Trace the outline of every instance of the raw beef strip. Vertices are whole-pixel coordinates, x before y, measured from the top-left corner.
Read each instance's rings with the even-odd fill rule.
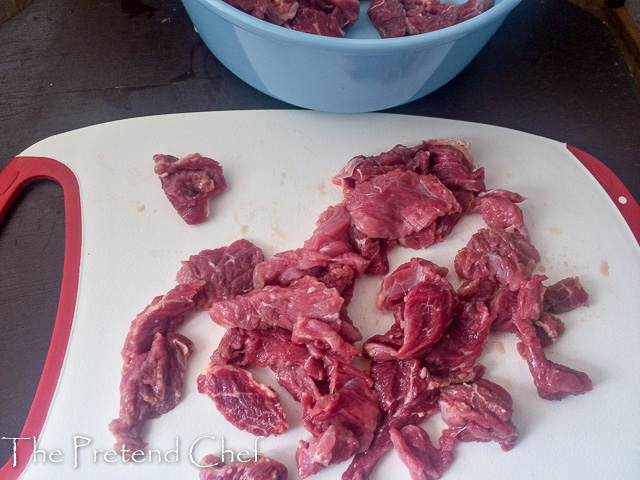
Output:
[[[294,0],[223,0],[228,4],[250,15],[277,25],[283,25],[288,21],[295,17],[298,7],[298,1]]]
[[[481,229],[473,235],[467,245],[459,251],[454,260],[454,267],[459,276],[466,279],[476,279],[488,276],[494,276],[503,285],[507,285],[511,291],[517,291],[522,283],[530,279],[532,272],[540,258],[539,254],[533,245],[528,240],[518,233],[511,233],[503,229]]]
[[[434,175],[423,175],[410,171],[393,170],[385,174],[376,176],[370,180],[359,185],[345,196],[345,204],[351,215],[354,225],[368,237],[377,238],[395,239],[419,232],[430,225],[440,216],[457,212],[461,209],[454,195]]]
[[[288,24],[289,28],[298,31],[317,35],[340,38],[343,38],[345,34],[336,16],[326,12],[312,8],[299,8],[294,18]]]
[[[513,410],[512,399],[508,392],[499,385],[485,379],[480,379],[470,383],[457,384],[442,388],[440,392],[440,408],[443,419],[448,426],[457,431],[457,438],[463,442],[478,441],[482,442],[493,441],[499,443],[502,450],[507,451],[514,447],[518,438],[518,431],[511,419]]]
[[[525,198],[516,193],[504,190],[495,189],[479,193],[475,199],[472,211],[476,213],[480,213],[487,226],[491,228],[503,229],[521,234],[524,238],[529,239],[529,235],[523,219],[523,213],[517,204],[525,200]]]
[[[426,142],[423,142],[416,146],[411,148],[401,145],[397,145],[390,150],[374,156],[359,156],[353,157],[341,171],[332,178],[332,183],[340,187],[345,195],[356,187],[360,183],[364,182],[376,176],[387,173],[393,170],[410,170],[419,173],[426,173],[429,166],[429,153],[426,149]]]
[[[418,359],[407,359],[384,362],[372,362],[371,375],[375,382],[375,388],[378,394],[381,409],[385,415],[378,428],[370,446],[366,451],[356,454],[352,462],[343,475],[342,480],[363,480],[367,479],[383,455],[392,448],[392,444],[389,433],[391,429],[400,429],[407,425],[417,424],[438,410],[438,390],[433,382],[426,369],[421,367]]]
[[[203,157],[196,152],[181,159],[173,156],[158,154],[153,157],[155,164],[154,170],[161,180],[162,187],[170,202],[187,224],[193,225],[201,223],[209,216],[209,200],[226,189],[226,183],[221,165],[211,158]]]
[[[567,312],[581,306],[589,306],[588,298],[589,299],[588,293],[580,283],[578,277],[571,277],[562,280],[553,285],[547,287],[544,296],[544,303],[546,311],[553,314],[559,314]]]
[[[231,365],[220,366],[209,363],[205,368],[205,372],[198,377],[198,391],[209,396],[214,402],[218,410],[228,421],[241,430],[245,430],[254,435],[267,437],[272,434],[277,435],[284,433],[288,427],[278,394],[270,388],[256,381],[249,372],[239,367]]]
[[[368,10],[368,15],[382,38],[389,38],[420,34],[439,30],[460,23],[480,14],[493,6],[493,0],[469,0],[461,5],[452,5],[435,0],[431,0],[419,2],[410,0],[374,0]]]
[[[398,327],[402,332],[402,341],[400,346],[397,350],[392,347],[390,343],[385,341],[385,336],[376,335],[368,340],[364,346],[365,351],[373,358],[380,360],[390,360],[394,358],[404,358],[412,356],[420,356],[440,339],[446,328],[452,321],[455,308],[457,304],[457,294],[447,279],[436,274],[432,279],[419,283],[410,289],[403,299],[402,304],[395,307],[396,323],[388,334],[394,344],[398,336]]]
[[[268,286],[233,299],[215,303],[209,311],[212,320],[224,327],[240,327],[248,330],[267,329],[277,326],[305,337],[306,331],[318,322],[326,324],[336,335],[332,335],[328,330],[323,331],[323,340],[331,341],[335,347],[349,349],[351,345],[343,344],[342,340],[349,341],[353,338],[359,338],[360,334],[354,325],[350,321],[343,308],[344,301],[336,289],[327,287],[321,282],[312,277],[306,276],[286,287]]]
[[[432,262],[422,258],[414,257],[407,262],[397,267],[392,274],[391,274],[382,281],[380,290],[376,298],[376,304],[377,308],[383,311],[391,311],[397,306],[403,303],[405,295],[413,288],[422,283],[434,281],[436,277],[445,277],[448,273],[448,269],[439,266]]]
[[[126,448],[125,459],[129,457],[130,453],[145,447],[147,443],[142,440],[143,431],[147,420],[154,419],[171,410],[179,403],[182,394],[184,374],[187,360],[191,353],[193,346],[191,341],[182,335],[171,333],[164,335],[158,332],[153,335],[153,340],[148,350],[133,357],[123,373],[120,386],[121,399],[119,417],[110,423],[109,428],[116,438],[115,450]]]
[[[474,159],[469,143],[461,140],[451,139],[437,139],[435,140],[429,140],[426,147],[430,155],[430,165],[427,172],[434,175],[447,187],[452,190],[456,190],[467,191],[477,193],[485,190],[484,175],[484,168],[474,169]]]
[[[316,224],[316,228],[311,236],[304,244],[304,248],[314,250],[334,258],[339,257],[345,253],[354,252],[368,262],[365,272],[373,275],[386,274],[389,267],[387,255],[390,246],[388,241],[384,239],[375,239],[366,236],[351,224],[351,217],[343,202],[335,206],[331,206],[321,214]]]
[[[518,292],[518,304],[514,322],[517,329],[516,332],[521,342],[517,344],[518,352],[527,362],[539,395],[543,398],[551,400],[558,400],[568,395],[576,395],[583,394],[592,389],[592,383],[587,374],[553,362],[547,359],[543,350],[541,342],[536,333],[534,326],[534,322],[539,319],[543,311],[543,301],[545,289],[542,283],[547,277],[536,275],[529,281],[524,283]]]
[[[453,460],[453,449],[457,435],[449,429],[445,430],[439,440],[439,448],[435,448],[432,444],[428,434],[421,427],[414,425],[407,425],[400,430],[390,429],[390,438],[403,463],[408,467],[412,480],[438,480]]]
[[[197,280],[192,282],[176,286],[164,296],[157,296],[132,322],[120,356],[124,359],[123,374],[129,369],[131,363],[136,357],[149,351],[157,333],[161,333],[164,337],[171,332],[175,332],[183,322],[185,314],[194,310],[194,299],[201,289],[204,282]]]
[[[176,277],[177,283],[186,284],[198,279],[205,282],[201,292],[196,298],[196,308],[201,309],[209,309],[214,302],[230,299],[249,292],[253,289],[253,272],[256,265],[264,260],[262,251],[250,242],[244,239],[240,239],[227,246],[212,250],[203,250],[197,255],[190,256],[188,261],[182,262],[182,266]]]
[[[565,332],[566,328],[561,320],[555,316],[545,311],[540,316],[533,324],[537,335],[543,348],[552,344]]]
[[[301,441],[296,454],[299,476],[305,478],[318,472],[322,467],[343,462],[357,452],[365,451],[371,445],[378,422],[380,413],[376,396],[367,383],[358,378],[353,378],[335,393],[323,396],[315,402],[304,396],[302,402],[303,411],[302,416],[305,428],[315,437],[311,442]]]
[[[199,480],[286,480],[288,476],[288,469],[283,464],[262,455],[258,455],[254,458],[246,460],[241,460],[231,463],[224,463],[216,456],[211,454],[204,457],[199,464],[207,466],[200,469]]]
[[[306,248],[281,252],[272,256],[268,261],[264,261],[257,265],[254,274],[254,284],[256,288],[262,288],[267,285],[289,286],[292,282],[306,276],[312,276],[324,283],[327,287],[334,288],[344,297],[345,291],[349,291],[355,281],[368,267],[369,261],[357,254],[349,251],[333,257],[317,251]]]
[[[406,14],[405,9],[401,0],[373,0],[370,5],[367,12],[370,19],[382,38],[395,38],[405,36],[406,32]]]
[[[476,360],[480,357],[487,342],[493,319],[485,304],[481,302],[461,302],[453,321],[436,344],[425,354],[423,360],[430,373],[441,382],[462,382],[469,381],[477,377],[479,372],[483,367],[475,365]]]
[[[272,369],[279,384],[285,388],[298,402],[305,395],[317,400],[323,395],[336,392],[349,380],[358,377],[367,384],[372,385],[372,380],[362,371],[350,365],[354,357],[346,358],[340,353],[325,349],[313,343],[300,345],[291,344],[291,332],[275,327],[273,329],[248,331],[240,328],[228,329],[211,358],[211,362],[218,365],[231,364],[246,366],[268,367]],[[360,355],[360,350],[353,349],[353,355]]]

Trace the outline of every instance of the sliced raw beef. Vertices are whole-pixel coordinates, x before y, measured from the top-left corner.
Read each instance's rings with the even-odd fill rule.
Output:
[[[469,0],[461,5],[442,3],[438,0],[419,2],[411,0],[374,0],[368,10],[368,15],[382,38],[389,38],[426,33],[449,27],[467,20],[484,12],[493,6],[493,0]]]
[[[303,8],[298,9],[294,18],[288,24],[289,28],[298,31],[318,35],[332,37],[343,38],[345,34],[336,16],[326,12],[312,8]]]
[[[351,159],[343,169],[336,175],[332,179],[332,183],[340,187],[345,194],[351,191],[359,184],[379,175],[387,173],[394,170],[410,170],[419,173],[427,173],[429,165],[429,153],[426,148],[427,143],[423,142],[416,146],[411,148],[401,145],[397,145],[389,151],[373,156],[357,156]]]
[[[171,410],[179,403],[182,394],[184,374],[187,360],[193,350],[192,342],[184,336],[173,333],[165,334],[158,332],[153,335],[151,346],[143,353],[139,353],[132,358],[123,372],[120,387],[120,410],[119,417],[110,423],[109,428],[116,438],[115,450],[119,451],[125,447],[125,459],[128,459],[131,453],[144,448],[146,444],[142,438],[147,420],[154,419]]]
[[[209,202],[211,198],[225,190],[227,185],[220,164],[211,158],[203,157],[196,152],[181,159],[173,156],[158,154],[153,157],[155,164],[154,170],[161,180],[162,187],[169,200],[180,216],[190,225],[202,223],[209,216]]]
[[[453,449],[457,435],[450,429],[445,430],[439,440],[439,447],[435,448],[432,444],[428,434],[421,427],[414,425],[407,425],[400,430],[390,429],[390,439],[402,462],[407,466],[412,480],[438,480],[453,460]]]
[[[437,139],[435,140],[429,140],[426,147],[430,154],[430,165],[427,173],[433,174],[446,186],[452,190],[466,191],[477,193],[485,190],[484,175],[484,168],[475,169],[474,164],[474,159],[469,143],[461,140],[453,139]]]
[[[506,285],[513,291],[517,291],[522,283],[530,279],[534,268],[540,259],[540,255],[532,244],[520,234],[509,232],[503,229],[482,229],[473,235],[467,245],[459,251],[454,260],[455,270],[460,277],[471,280],[489,276],[494,276],[502,285]]]
[[[354,225],[363,233],[369,237],[376,238],[395,239],[417,233],[428,227],[440,216],[458,212],[460,207],[453,193],[448,189],[433,175],[423,175],[410,171],[395,170],[376,176],[366,182],[357,185],[355,189],[345,196],[345,205],[349,211]]]
[[[438,410],[438,391],[426,369],[421,367],[418,359],[407,359],[381,362],[373,361],[371,367],[371,376],[374,380],[381,410],[384,414],[371,445],[366,451],[356,454],[352,462],[343,475],[342,480],[356,480],[367,479],[384,454],[393,447],[389,433],[391,429],[400,429],[407,425],[417,424]]]
[[[257,18],[264,20],[277,25],[283,25],[288,21],[294,18],[298,9],[298,1],[296,0],[225,0],[225,2],[234,7]]]
[[[547,287],[544,296],[544,305],[547,312],[554,314],[561,314],[572,310],[580,306],[589,306],[589,296],[577,277],[571,277],[561,280],[553,285]]]
[[[400,272],[391,274],[392,280],[386,279],[378,296],[378,303],[385,307],[393,307],[396,322],[387,334],[374,336],[365,343],[364,348],[368,355],[378,360],[388,360],[413,356],[420,356],[440,339],[446,328],[451,322],[458,301],[456,292],[446,278],[435,272],[446,274],[447,270],[424,260],[412,259],[412,261],[399,267]],[[413,286],[409,286],[414,280],[418,280]],[[404,292],[405,287],[409,287],[408,291]]]
[[[540,317],[543,311],[543,303],[545,288],[542,283],[547,277],[536,275],[529,281],[523,284],[518,294],[518,304],[514,322],[517,329],[516,333],[521,341],[517,346],[518,352],[527,362],[539,395],[543,398],[551,400],[558,400],[568,395],[580,395],[592,390],[592,382],[587,374],[553,362],[547,359],[543,350],[541,342],[536,333],[534,324]]]
[[[373,275],[387,274],[389,266],[386,252],[391,248],[389,242],[384,239],[369,238],[352,225],[350,215],[343,203],[330,207],[321,214],[316,224],[316,228],[311,236],[304,244],[304,249],[311,249],[337,259],[343,255],[352,252],[357,254],[365,260],[357,262],[359,272],[367,261],[365,273]]]
[[[507,391],[499,385],[486,379],[480,379],[470,383],[462,383],[442,388],[440,392],[440,408],[443,420],[452,429],[457,430],[457,438],[464,442],[477,441],[483,442],[492,441],[499,443],[502,450],[507,451],[514,447],[518,438],[518,430],[512,422],[513,404],[511,397]]]
[[[248,330],[267,329],[277,326],[293,332],[294,338],[299,338],[301,343],[316,340],[326,342],[336,350],[348,355],[354,347],[348,343],[354,338],[360,338],[359,332],[349,319],[343,308],[344,301],[336,289],[327,287],[321,282],[312,277],[306,276],[286,287],[268,286],[237,297],[233,299],[215,303],[209,311],[212,320],[224,327],[240,327]]]
[[[332,257],[326,254],[306,248],[277,253],[268,260],[257,265],[254,274],[254,284],[256,288],[261,288],[267,285],[275,285],[286,287],[295,281],[305,276],[312,276],[324,283],[327,287],[334,288],[344,297],[345,292],[349,290],[355,281],[369,266],[369,261],[357,254],[349,251]]]
[[[296,454],[299,476],[305,478],[318,472],[322,467],[343,462],[355,453],[364,451],[370,446],[379,420],[380,412],[375,394],[368,384],[359,378],[353,378],[335,393],[323,396],[315,402],[304,396],[302,402],[303,411],[302,416],[305,428],[315,437],[311,442],[301,441]]]
[[[190,256],[188,261],[182,262],[182,267],[179,271],[176,278],[178,283],[185,284],[198,280],[206,282],[196,299],[197,309],[209,309],[214,302],[230,299],[249,292],[253,289],[253,272],[256,265],[264,260],[262,251],[248,240],[241,239],[227,246],[211,250],[203,250],[197,255]]]
[[[256,381],[248,371],[242,368],[231,365],[220,366],[208,363],[203,374],[198,377],[198,391],[209,396],[214,402],[221,414],[231,423],[238,428],[258,436],[278,435],[284,433],[288,427],[278,394],[270,388]]]
[[[186,314],[194,310],[195,306],[194,300],[205,282],[196,280],[189,283],[179,285],[175,287],[165,295],[156,297],[132,322],[121,353],[124,363],[122,371],[124,375],[136,357],[149,351],[157,333],[161,333],[164,337],[169,333],[174,332],[182,325]]]
[[[430,373],[441,382],[445,383],[452,382],[456,383],[470,381],[477,377],[485,369],[475,363],[482,353],[486,345],[493,319],[485,304],[481,302],[461,302],[453,321],[436,344],[424,355],[423,360]]]
[[[407,262],[397,267],[392,274],[391,274],[382,281],[380,290],[376,298],[376,304],[377,308],[383,311],[391,311],[397,306],[402,304],[407,293],[416,286],[422,283],[434,281],[438,277],[445,277],[448,273],[448,269],[441,267],[430,261],[418,257],[414,257]]]
[[[504,229],[510,232],[516,232],[522,235],[524,238],[529,239],[529,235],[523,219],[523,213],[517,204],[525,200],[525,198],[516,193],[504,190],[495,189],[479,193],[475,199],[472,211],[480,214],[489,228]]]
[[[286,480],[288,477],[288,469],[282,464],[270,458],[260,455],[247,460],[241,460],[231,463],[224,463],[216,456],[211,454],[204,457],[200,463],[204,467],[200,469],[199,480]]]

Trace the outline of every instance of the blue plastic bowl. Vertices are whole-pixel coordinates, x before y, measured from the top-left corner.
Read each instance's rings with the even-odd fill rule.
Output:
[[[182,0],[185,7],[197,31],[209,49],[230,71],[255,88],[273,97],[300,107],[323,111],[349,113],[376,111],[400,105],[425,96],[445,84],[462,71],[484,46],[511,11],[522,0],[494,0],[495,5],[485,12],[467,21],[435,32],[399,38],[381,39],[366,15],[370,0],[362,0],[360,18],[354,27],[347,29],[346,38],[326,37],[290,30],[253,17],[232,7],[220,0]]]

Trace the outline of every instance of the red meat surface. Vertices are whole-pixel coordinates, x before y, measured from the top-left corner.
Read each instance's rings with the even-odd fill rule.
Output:
[[[180,216],[190,225],[202,223],[209,216],[209,202],[212,197],[224,191],[227,187],[222,168],[219,163],[212,159],[196,153],[180,159],[174,156],[158,154],[153,157],[155,164],[154,172],[160,177],[162,187],[169,200]]]
[[[206,282],[196,298],[196,308],[201,309],[209,309],[214,302],[233,298],[238,295],[245,294],[253,290],[253,274],[255,266],[264,260],[262,250],[247,240],[241,239],[227,246],[211,250],[203,250],[197,255],[190,256],[187,261],[182,262],[182,267],[177,274],[176,281],[182,284],[186,284],[198,280]]]
[[[238,428],[257,436],[279,435],[283,433],[289,428],[278,394],[272,389],[256,381],[247,370],[233,365],[219,365],[209,364],[198,378],[198,391],[209,396],[225,419]]]

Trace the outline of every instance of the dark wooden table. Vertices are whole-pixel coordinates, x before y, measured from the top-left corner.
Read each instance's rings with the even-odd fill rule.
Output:
[[[260,93],[236,78],[211,55],[195,33],[179,0],[104,0],[100,2],[77,0],[34,0],[27,8],[0,26],[0,170],[28,146],[49,136],[88,125],[137,116],[196,111],[249,109],[285,109],[293,107]],[[606,24],[565,0],[523,0],[476,59],[458,77],[431,95],[390,112],[464,120],[513,128],[568,143],[587,152],[607,164],[640,202],[640,93]],[[53,182],[41,181],[28,188],[0,225],[0,437],[17,437],[26,418],[45,359],[56,313],[64,249],[64,211],[61,188]],[[0,441],[0,466],[11,456],[11,443]]]

